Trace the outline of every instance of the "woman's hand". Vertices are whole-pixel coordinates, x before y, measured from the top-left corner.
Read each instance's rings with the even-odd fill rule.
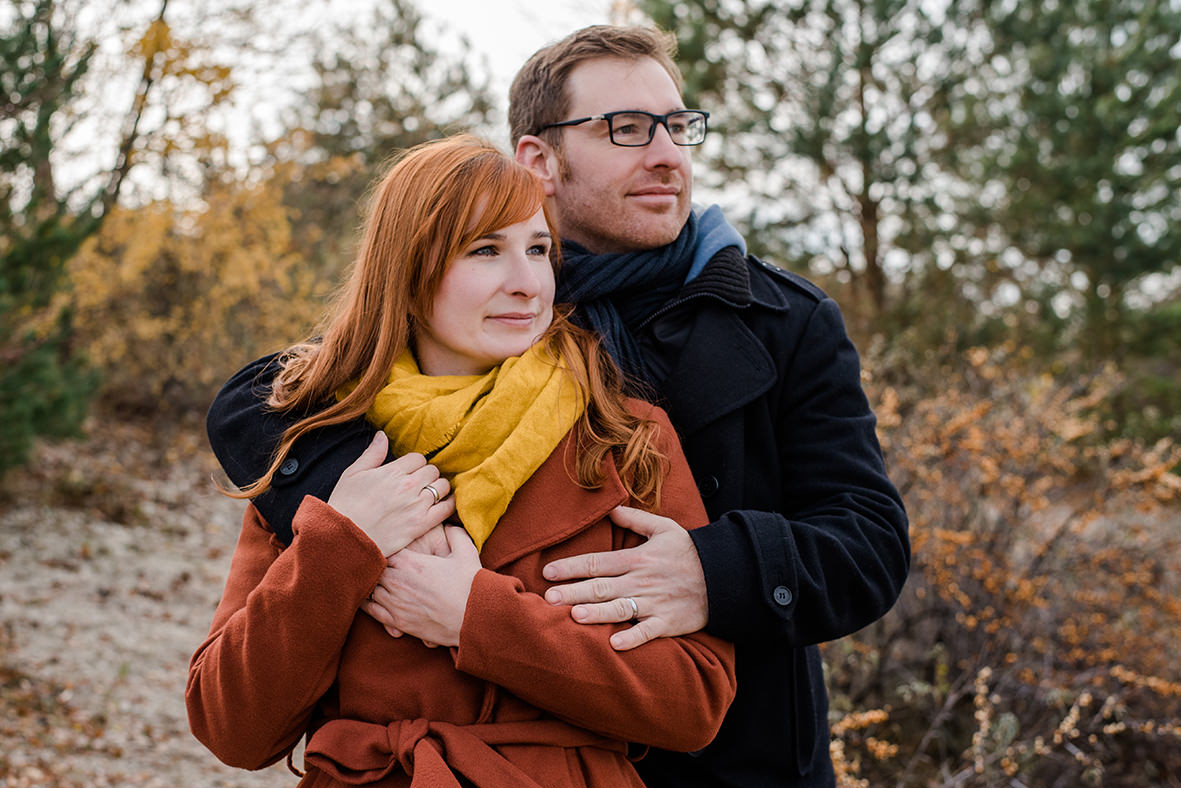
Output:
[[[410,453],[384,465],[388,449],[388,438],[380,430],[359,458],[343,472],[332,492],[327,503],[366,533],[387,557],[407,546],[454,513],[455,507],[449,484],[421,454]],[[437,496],[431,492],[427,485],[437,491]]]
[[[461,527],[447,526],[444,530],[449,554],[440,555],[404,550],[388,558],[388,563],[370,599],[362,608],[394,635],[405,633],[419,638],[429,645],[457,646],[472,581],[481,567],[478,552],[467,533]]]

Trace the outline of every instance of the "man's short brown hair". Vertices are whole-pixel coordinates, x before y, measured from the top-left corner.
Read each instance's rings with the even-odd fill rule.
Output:
[[[511,140],[514,147],[523,135],[537,134],[543,126],[565,120],[570,106],[570,97],[567,85],[569,76],[575,67],[590,60],[612,57],[634,60],[647,57],[657,61],[670,75],[679,92],[683,86],[683,78],[675,62],[676,38],[670,33],[651,27],[596,25],[578,30],[561,40],[538,51],[522,66],[511,85],[509,97],[509,117]],[[557,129],[546,140],[556,147],[558,143]]]

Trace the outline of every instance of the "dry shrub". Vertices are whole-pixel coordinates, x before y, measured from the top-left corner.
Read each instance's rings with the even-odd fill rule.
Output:
[[[1028,371],[1023,354],[1010,348],[970,350],[963,365],[923,378],[944,381],[946,389],[925,393],[902,381],[867,380],[871,397],[878,405],[882,438],[892,476],[903,492],[911,519],[912,574],[899,605],[879,624],[825,649],[832,688],[838,763],[843,785],[978,786],[1176,785],[1181,769],[1181,571],[1180,447],[1168,439],[1149,445],[1105,437],[1098,407],[1125,384],[1112,367],[1067,380]],[[897,359],[869,358],[867,369],[890,369]],[[843,724],[855,710],[878,710],[877,717],[854,717],[855,724]]]
[[[117,210],[70,264],[78,340],[104,376],[103,397],[105,404],[165,413],[206,404],[219,384],[247,360],[263,352],[280,348],[305,336],[323,306],[314,293],[323,289],[292,246],[290,224],[280,185],[272,180],[256,184],[220,184],[213,186],[203,205],[183,209],[163,201],[135,210]]]

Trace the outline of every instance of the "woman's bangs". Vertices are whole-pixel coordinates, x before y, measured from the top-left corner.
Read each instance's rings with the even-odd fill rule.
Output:
[[[482,204],[482,211],[474,223],[472,240],[508,226],[527,220],[544,206],[544,191],[542,185],[532,174],[514,163],[498,174],[495,180],[490,179],[477,204]]]

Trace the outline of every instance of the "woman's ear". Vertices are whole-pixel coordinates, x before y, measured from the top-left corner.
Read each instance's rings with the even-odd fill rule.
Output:
[[[559,176],[559,168],[558,155],[550,145],[541,138],[531,135],[524,135],[519,139],[516,149],[516,160],[529,169],[542,181],[547,198],[553,196],[556,191],[556,186]]]

